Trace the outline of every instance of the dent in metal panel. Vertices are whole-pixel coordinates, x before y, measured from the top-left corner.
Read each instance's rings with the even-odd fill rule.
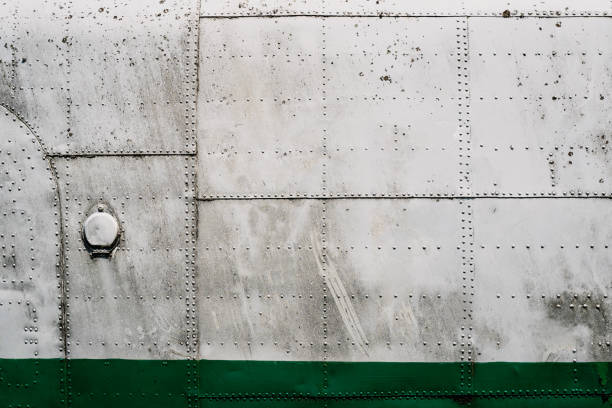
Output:
[[[334,200],[327,203],[327,236],[328,260],[324,274],[328,298],[327,307],[328,349],[326,355],[331,360],[370,361],[456,361],[459,357],[459,341],[463,303],[461,291],[461,258],[457,246],[460,228],[459,203],[453,200],[379,200]]]
[[[190,173],[193,159],[173,157],[95,157],[97,158],[57,159],[57,167],[65,199],[66,264],[69,290],[70,337],[68,351],[71,358],[124,358],[165,359],[186,358],[192,347],[190,333],[195,327],[188,327],[190,314],[186,314],[186,284],[192,275],[186,268],[191,255],[191,214],[188,202],[193,198],[192,184],[186,176]],[[112,208],[122,228],[120,242],[111,258],[91,258],[81,238],[82,223],[90,212],[101,202]]]
[[[325,21],[326,40],[324,50],[326,63],[325,74],[325,134],[329,160],[325,177],[327,188],[332,195],[416,195],[427,194],[450,195],[456,193],[459,168],[457,114],[456,58],[455,53],[456,29],[454,20],[439,18],[417,18],[383,19],[361,18],[330,18]]]
[[[605,361],[611,358],[609,345],[611,328],[608,317],[612,310],[609,297],[612,284],[610,273],[612,254],[608,244],[612,236],[609,226],[612,219],[612,211],[607,200],[575,200],[570,199],[540,200],[483,200],[474,201],[475,258],[476,278],[474,302],[474,346],[478,353],[475,359],[486,361]]]
[[[612,127],[610,93],[612,77],[605,66],[610,57],[610,39],[612,27],[605,18],[538,19],[517,19],[499,20],[470,18],[470,47],[472,139],[473,151],[472,175],[474,191],[481,194],[552,194],[561,195],[570,193],[610,194],[612,179],[608,144]],[[512,41],[496,41],[501,38],[512,38]]]
[[[205,196],[246,195],[289,195],[300,196],[320,193],[323,154],[322,141],[322,112],[321,89],[322,83],[321,20],[312,18],[293,19],[203,20],[201,24],[201,52],[198,135],[199,145],[199,191]]]
[[[0,225],[0,325],[2,332],[0,339],[0,358],[57,358],[63,356],[63,340],[60,331],[61,318],[60,261],[60,229],[59,198],[52,170],[36,137],[20,119],[2,106],[0,112],[0,195],[1,220]]]
[[[206,359],[303,360],[320,360],[323,356],[322,314],[323,308],[320,267],[322,253],[321,236],[322,205],[320,201],[302,200],[240,200],[236,201],[205,201],[199,203],[198,265],[200,272],[198,283],[198,303],[200,327],[200,357]]]

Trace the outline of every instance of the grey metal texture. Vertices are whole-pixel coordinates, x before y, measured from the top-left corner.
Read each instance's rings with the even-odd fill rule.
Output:
[[[612,305],[610,301],[612,252],[610,247],[612,211],[609,199],[577,199],[505,200],[483,199],[473,201],[473,212],[476,282],[474,289],[474,330],[476,359],[482,361],[573,361],[609,361],[611,357],[609,342],[612,329],[608,316],[612,313]]]
[[[2,262],[0,273],[0,325],[10,336],[0,336],[0,357],[63,356],[70,358],[319,360],[360,361],[610,361],[611,220],[612,174],[608,141],[612,135],[610,1],[422,2],[418,7],[397,1],[258,2],[153,0],[137,1],[11,1],[0,2],[0,183]],[[106,258],[92,257],[82,238],[83,221],[101,204],[108,207],[122,226],[118,247]]]
[[[480,194],[523,195],[559,195],[584,194],[608,196],[612,189],[612,165],[609,159],[609,142],[612,125],[612,77],[609,71],[609,62],[612,56],[612,32],[609,18],[579,18],[564,19],[470,19],[470,46],[469,65],[471,78],[472,156],[473,191]],[[495,39],[499,36],[514,39],[501,43]]]
[[[199,246],[200,328],[214,327],[202,335],[200,354],[211,358],[252,359],[383,361],[596,361],[609,359],[610,268],[608,215],[610,163],[607,145],[610,129],[610,19],[598,17],[513,18],[463,10],[452,16],[380,18],[376,15],[336,16],[324,11],[287,10],[251,9],[242,3],[240,9],[208,14],[201,20],[198,141]],[[240,15],[245,18],[226,19],[218,15]]]
[[[200,338],[200,356],[212,359],[248,359],[291,360],[319,360],[323,354],[322,328],[321,323],[323,299],[321,284],[321,253],[320,242],[322,203],[314,200],[265,200],[261,201],[214,201],[199,204],[198,243],[197,264],[201,272],[198,281],[198,295]]]
[[[455,133],[458,112],[456,78],[456,21],[446,18],[412,19],[408,25],[404,19],[342,18],[302,18],[288,19],[206,19],[201,25],[199,151],[206,160],[200,160],[199,191],[203,197],[248,196],[293,197],[371,195],[455,195],[460,193],[457,176],[460,164],[458,151],[461,141]],[[428,166],[429,163],[444,163],[444,166]]]
[[[3,104],[20,113],[27,122],[32,124],[46,146],[49,154],[102,154],[145,153],[166,154],[195,152],[193,114],[195,110],[195,91],[197,40],[197,7],[195,2],[147,0],[135,2],[113,1],[19,1],[2,2],[0,37],[7,46],[2,50],[3,84],[0,100]]]
[[[63,342],[60,330],[62,316],[60,268],[61,258],[60,210],[57,180],[36,136],[15,114],[0,106],[0,166],[0,251],[1,255],[0,280],[0,325],[2,332],[0,339],[0,356],[10,356],[16,358],[47,358],[63,356]]]
[[[194,235],[193,224],[193,183],[191,174],[193,157],[145,157],[54,158],[64,197],[63,206],[65,237],[65,267],[69,320],[67,350],[69,358],[132,358],[155,359],[187,358],[193,351],[195,325],[186,309],[190,298],[189,277]],[[82,224],[91,210],[96,208],[101,202],[111,207],[119,219],[122,229],[119,245],[111,258],[92,258],[81,240]]]
[[[546,0],[542,1],[524,0],[516,0],[504,2],[485,0],[433,0],[420,2],[396,0],[292,0],[288,1],[270,0],[202,0],[200,14],[205,17],[218,16],[230,17],[239,16],[317,15],[331,15],[354,16],[364,15],[383,16],[454,16],[458,15],[483,16],[576,16],[607,16],[612,12],[609,0],[585,0],[578,2],[566,0]]]

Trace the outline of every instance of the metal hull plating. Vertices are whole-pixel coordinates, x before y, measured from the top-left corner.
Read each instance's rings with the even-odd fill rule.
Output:
[[[479,0],[414,4],[396,1],[296,1],[154,0],[136,1],[10,1],[0,4],[0,183],[2,268],[0,272],[0,407],[186,406],[399,406],[403,407],[610,406],[612,247],[612,164],[608,143],[612,137],[611,6],[608,0],[493,3]],[[86,246],[85,219],[103,209],[112,234],[89,229],[98,244],[109,241],[108,249]]]

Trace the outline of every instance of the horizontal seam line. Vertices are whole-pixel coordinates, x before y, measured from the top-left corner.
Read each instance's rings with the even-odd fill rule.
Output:
[[[396,393],[391,392],[383,395],[379,394],[368,394],[366,393],[357,395],[335,394],[311,394],[283,395],[283,393],[265,395],[247,394],[233,394],[227,395],[200,394],[197,398],[204,399],[212,399],[219,400],[226,399],[230,400],[241,399],[259,399],[263,400],[278,399],[294,399],[298,400],[311,399],[315,400],[330,399],[341,399],[345,400],[364,399],[397,399],[401,398],[420,399],[435,399],[454,398],[477,397],[516,398],[516,397],[537,398],[542,398],[554,396],[563,397],[585,397],[612,396],[612,392],[590,392],[582,391],[526,393],[511,392],[505,393],[496,393],[484,391],[449,393],[442,391],[424,391],[420,393]]]
[[[225,19],[248,18],[280,18],[303,17],[336,18],[417,18],[467,18],[471,17],[484,18],[522,19],[533,18],[607,18],[612,17],[602,12],[589,12],[596,15],[581,15],[577,13],[576,15],[521,15],[515,15],[508,17],[504,17],[500,15],[459,14],[448,14],[442,15],[428,14],[392,13],[370,14],[355,14],[351,15],[333,14],[265,14],[207,15],[200,15],[199,19]]]
[[[352,196],[315,196],[293,197],[197,197],[196,201],[234,201],[257,200],[349,200],[441,200],[466,200],[489,199],[504,199],[508,200],[517,199],[534,199],[538,200],[547,199],[604,199],[608,200],[612,198],[611,196],[593,195],[588,196],[584,195],[578,196],[508,196],[486,195],[478,196],[389,196],[384,197],[380,196],[374,197]]]
[[[150,156],[195,156],[198,154],[194,152],[180,153],[139,153],[133,152],[131,153],[70,153],[66,154],[58,153],[50,153],[46,155],[47,157],[58,158],[82,158],[105,157],[111,156],[122,157],[128,157],[132,156],[137,157],[143,156],[147,157]]]

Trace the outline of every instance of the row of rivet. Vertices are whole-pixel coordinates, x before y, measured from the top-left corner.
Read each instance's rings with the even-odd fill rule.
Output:
[[[322,338],[323,354],[322,377],[323,375],[322,390],[323,394],[327,394],[329,385],[328,380],[328,370],[327,363],[329,350],[328,339],[329,328],[328,325],[328,309],[330,305],[328,301],[329,290],[328,271],[327,260],[328,262],[327,243],[327,202],[323,200],[321,212],[320,243],[320,269],[322,293]],[[321,99],[323,103],[321,107],[321,119],[323,123],[327,123],[327,87],[329,80],[327,71],[329,67],[327,44],[327,33],[326,20],[321,20],[321,57],[322,61],[321,72]],[[323,157],[321,176],[321,187],[324,192],[327,191],[327,167],[330,159],[327,146],[328,140],[328,130],[325,125],[321,131],[321,142]]]
[[[190,360],[187,365],[186,377],[188,390],[188,403],[188,407],[199,408],[200,402],[198,397],[200,380],[199,365],[196,361],[199,354],[199,315],[197,307],[197,247],[196,242],[198,225],[197,221],[198,217],[196,167],[197,163],[195,157],[186,157],[184,172],[185,178],[185,198],[186,202],[185,219],[185,247],[190,249],[185,258],[185,292],[186,312],[189,338],[187,348],[187,354]],[[188,51],[189,57],[186,62],[187,69],[186,90],[185,99],[190,102],[186,105],[185,122],[187,128],[186,141],[186,149],[197,153],[197,97],[199,82],[198,76],[199,64],[199,22],[200,0],[189,2],[188,9],[189,16],[188,33]]]
[[[470,202],[461,200],[459,204],[461,212],[461,222],[459,247],[461,252],[462,312],[462,321],[460,325],[460,362],[460,382],[462,389],[471,390],[472,386],[472,377],[470,364],[473,359],[472,330],[472,309],[474,289],[474,264],[473,249],[474,239],[472,225],[472,208]],[[459,191],[463,194],[471,194],[471,172],[470,168],[471,158],[470,92],[469,67],[469,25],[468,18],[456,19],[457,76],[459,145],[459,161],[458,184]]]
[[[610,13],[606,10],[597,11],[593,10],[544,10],[540,9],[532,10],[520,10],[480,11],[476,10],[469,12],[462,8],[453,11],[443,10],[415,10],[400,12],[385,11],[380,9],[371,11],[324,11],[319,9],[305,10],[294,10],[290,9],[286,10],[279,9],[269,10],[257,10],[234,12],[201,13],[200,17],[205,18],[228,17],[297,17],[301,16],[316,17],[374,17],[378,18],[389,17],[494,17],[510,18],[511,17],[519,18],[530,17],[574,17],[578,16],[591,17],[608,16]]]
[[[569,191],[556,192],[552,191],[544,192],[493,192],[468,192],[467,195],[463,193],[437,193],[433,192],[425,193],[320,193],[303,193],[297,192],[293,193],[257,194],[218,194],[202,195],[197,198],[201,201],[234,199],[236,200],[263,199],[291,199],[295,198],[323,200],[352,198],[355,199],[394,199],[413,198],[430,199],[434,200],[441,199],[474,199],[479,198],[484,199],[509,198],[507,199],[518,198],[612,198],[612,192],[599,192]]]
[[[547,147],[541,146],[517,146],[513,145],[505,146],[486,146],[482,143],[477,146],[482,149],[491,149],[498,153],[502,148],[505,155],[508,151],[523,150],[538,150],[543,151],[548,149],[558,151],[561,149],[566,149],[570,152],[575,149],[578,150],[584,150],[587,152],[598,153],[599,150],[606,150],[606,154],[608,147],[607,142],[602,146],[586,146],[582,145],[576,146],[551,146]],[[453,150],[458,147],[438,147],[420,146],[408,145],[410,146],[388,148],[382,147],[367,147],[363,146],[359,147],[350,146],[336,147],[328,147],[329,150],[337,152],[383,151],[411,151],[430,152]],[[320,153],[316,150],[311,148],[287,148],[285,149],[277,149],[266,151],[259,150],[259,151],[252,150],[242,151],[230,151],[226,150],[222,151],[207,151],[206,155],[216,155],[228,157],[247,154],[262,155],[271,154],[285,156],[289,154],[305,154]],[[400,143],[398,139],[394,139],[392,143]]]

